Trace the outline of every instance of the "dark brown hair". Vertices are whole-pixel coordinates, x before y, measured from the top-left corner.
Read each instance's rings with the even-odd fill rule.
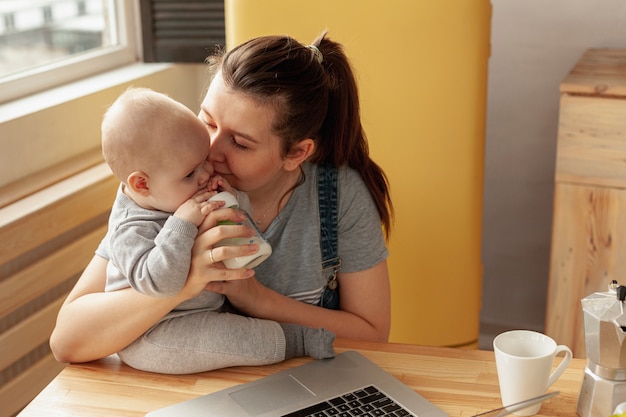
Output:
[[[210,70],[213,75],[220,71],[226,86],[247,95],[260,103],[274,105],[277,116],[272,130],[283,140],[283,154],[287,156],[297,143],[306,138],[314,139],[316,145],[310,161],[317,164],[326,163],[338,167],[345,164],[359,172],[375,202],[387,237],[390,232],[393,215],[393,207],[390,196],[389,183],[384,171],[370,158],[367,140],[361,123],[358,91],[354,73],[341,45],[327,38],[325,31],[308,47],[288,36],[266,36],[255,38],[240,45],[225,54],[209,57]]]

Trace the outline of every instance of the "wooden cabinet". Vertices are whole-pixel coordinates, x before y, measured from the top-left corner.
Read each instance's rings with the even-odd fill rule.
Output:
[[[560,112],[558,133],[551,257],[546,323],[546,333],[560,343],[571,347],[576,357],[585,357],[583,320],[580,300],[593,292],[606,290],[612,278],[626,286],[626,50],[592,49],[586,51],[561,84]]]

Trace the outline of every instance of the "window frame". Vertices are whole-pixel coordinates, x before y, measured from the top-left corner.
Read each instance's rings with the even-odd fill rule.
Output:
[[[138,1],[113,0],[115,4],[116,18],[120,45],[69,57],[58,62],[19,72],[0,81],[0,89],[2,93],[0,97],[0,104],[33,94],[116,68],[134,63],[141,60],[141,45],[139,24],[140,16]]]

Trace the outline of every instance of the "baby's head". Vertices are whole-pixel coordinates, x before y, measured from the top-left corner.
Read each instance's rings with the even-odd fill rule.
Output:
[[[208,131],[205,126],[192,111],[185,106],[163,94],[144,88],[130,88],[121,94],[105,114],[102,123],[102,147],[104,159],[118,179],[126,185],[126,194],[143,207],[172,212],[181,204],[201,189],[205,188],[213,171],[207,159],[209,153],[210,139]]]

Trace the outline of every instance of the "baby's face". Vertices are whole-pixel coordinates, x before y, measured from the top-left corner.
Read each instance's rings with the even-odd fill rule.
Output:
[[[171,146],[162,148],[163,163],[159,170],[150,177],[150,190],[157,209],[168,212],[173,212],[185,201],[202,189],[206,189],[210,178],[213,174],[213,166],[208,162],[210,143],[208,132],[203,123],[193,116],[193,122],[188,118],[177,130],[174,150]]]

